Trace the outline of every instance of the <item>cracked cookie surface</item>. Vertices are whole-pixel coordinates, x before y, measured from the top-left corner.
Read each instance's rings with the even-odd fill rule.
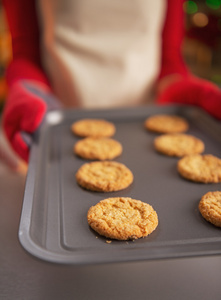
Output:
[[[81,120],[74,122],[71,126],[71,131],[76,135],[82,137],[110,137],[114,135],[116,130],[115,125],[111,122],[101,119],[81,119]]]
[[[110,160],[118,156],[122,153],[122,145],[117,141],[113,139],[107,138],[97,138],[89,137],[81,140],[77,142],[74,146],[74,153],[82,158],[92,160]]]
[[[174,134],[166,134],[156,137],[154,141],[154,148],[159,152],[165,155],[172,156],[181,157],[186,155],[195,154],[199,154],[203,152],[205,147],[203,142],[199,139],[191,135],[189,135],[181,133],[176,133]]]
[[[112,161],[94,161],[96,162],[86,163],[80,167],[76,174],[76,179],[79,185],[86,189],[93,191],[107,192],[116,191],[124,189],[130,185],[133,181],[133,173],[123,164],[118,162]]]
[[[199,210],[202,216],[209,222],[213,224],[218,227],[221,227],[221,191],[216,191],[212,192],[209,192],[204,195],[201,199],[199,203]]]
[[[158,114],[160,115],[155,115],[151,116],[145,120],[144,125],[147,130],[159,133],[179,133],[187,131],[189,127],[187,120],[179,116],[175,115],[170,115]]]
[[[111,239],[124,240],[138,239],[139,238],[144,237],[150,234],[155,230],[158,225],[158,216],[156,212],[152,206],[139,200],[137,200],[127,197],[116,197],[102,200],[94,206],[91,207],[88,211],[87,217],[88,223],[91,227],[94,230],[101,235]]]
[[[203,155],[199,154],[194,154],[196,155],[189,155],[184,157],[179,160],[177,165],[178,171],[182,177],[196,182],[209,183],[216,183],[221,182],[221,159],[217,158],[217,157],[210,154]]]

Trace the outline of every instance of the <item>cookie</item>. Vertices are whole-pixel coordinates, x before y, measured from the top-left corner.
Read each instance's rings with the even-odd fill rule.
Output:
[[[154,148],[159,152],[166,155],[171,156],[181,157],[186,155],[195,154],[199,154],[203,152],[205,147],[203,142],[199,139],[191,135],[189,135],[181,133],[176,133],[174,134],[166,134],[156,137],[154,141]]]
[[[221,181],[221,159],[218,158],[210,154],[205,155],[195,154],[196,155],[192,155],[186,156],[180,159],[177,166],[179,172],[181,176],[189,180],[196,181],[194,182],[211,183],[217,183]]]
[[[122,145],[117,141],[113,139],[109,138],[97,138],[89,137],[78,141],[74,146],[74,153],[82,158],[90,160],[110,160],[118,156],[122,153]]]
[[[93,191],[106,192],[116,191],[124,189],[128,187],[133,181],[133,173],[123,164],[118,162],[112,161],[94,161],[96,162],[86,163],[80,167],[76,174],[76,179],[79,185],[86,189]]]
[[[111,239],[124,240],[138,239],[139,238],[144,237],[150,234],[155,230],[158,225],[158,217],[156,212],[152,206],[139,200],[132,199],[128,197],[118,197],[112,198],[105,199],[101,201],[94,206],[91,207],[88,211],[87,217],[88,223],[91,227],[94,230],[101,235]]]
[[[155,115],[150,117],[145,120],[144,125],[147,130],[159,133],[179,133],[187,131],[189,127],[188,121],[179,116],[175,115],[167,115],[162,114],[158,115]]]
[[[81,137],[110,137],[114,135],[116,130],[115,125],[112,123],[102,119],[83,119],[73,123],[71,126],[71,129],[74,134]]]
[[[209,192],[202,197],[199,203],[199,210],[202,216],[209,222],[213,224],[218,227],[221,227],[221,191],[215,191],[213,192]]]

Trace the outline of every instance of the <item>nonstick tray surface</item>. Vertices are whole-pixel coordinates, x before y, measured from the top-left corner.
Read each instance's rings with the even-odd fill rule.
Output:
[[[19,239],[24,248],[33,255],[41,259],[52,262],[71,264],[110,263],[206,255],[214,255],[221,254],[221,229],[214,226],[203,219],[198,210],[198,204],[202,196],[209,191],[221,190],[221,183],[211,184],[195,183],[181,178],[176,169],[178,158],[164,156],[156,152],[153,147],[153,140],[158,134],[149,132],[143,128],[144,120],[149,116],[162,113],[179,115],[185,117],[191,126],[187,132],[203,140],[205,144],[204,154],[211,154],[221,157],[221,124],[197,108],[182,106],[144,106],[135,108],[104,110],[67,110],[48,113],[45,123],[36,137],[32,147],[19,231]],[[134,175],[134,181],[131,186],[124,190],[116,192],[104,193],[87,191],[78,186],[75,179],[75,174],[81,165],[87,161],[75,156],[72,149],[74,144],[80,139],[72,134],[70,127],[73,122],[83,118],[101,118],[113,122],[117,128],[114,138],[122,143],[123,149],[122,155],[115,160],[123,163],[130,168]],[[106,198],[119,196],[139,199],[152,205],[158,214],[159,224],[156,230],[147,237],[132,241],[112,241],[108,244],[106,238],[100,236],[89,228],[86,217],[88,209],[93,205]]]

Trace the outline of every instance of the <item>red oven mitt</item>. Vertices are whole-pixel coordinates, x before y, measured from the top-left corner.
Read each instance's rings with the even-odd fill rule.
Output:
[[[198,78],[193,76],[184,77],[173,82],[168,85],[163,91],[159,93],[157,99],[157,103],[161,104],[176,103],[184,104],[189,105],[194,105],[202,108],[214,117],[221,120],[221,91],[218,86],[206,80]]]
[[[21,80],[16,82],[11,86],[6,104],[3,113],[3,128],[8,139],[12,147],[15,151],[23,160],[28,161],[29,153],[29,149],[32,141],[33,135],[39,127],[43,120],[45,115],[48,110],[56,109],[60,108],[60,105],[49,89],[49,87],[41,83],[29,80]]]

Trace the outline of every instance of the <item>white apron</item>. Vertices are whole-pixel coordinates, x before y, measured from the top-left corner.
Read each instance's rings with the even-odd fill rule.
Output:
[[[161,50],[161,35],[166,7],[165,0],[48,0],[39,0],[39,15],[41,19],[43,36],[42,41],[42,52],[44,67],[52,83],[56,96],[67,106],[78,106],[86,108],[104,108],[135,105],[147,100],[151,88],[159,71]]]

